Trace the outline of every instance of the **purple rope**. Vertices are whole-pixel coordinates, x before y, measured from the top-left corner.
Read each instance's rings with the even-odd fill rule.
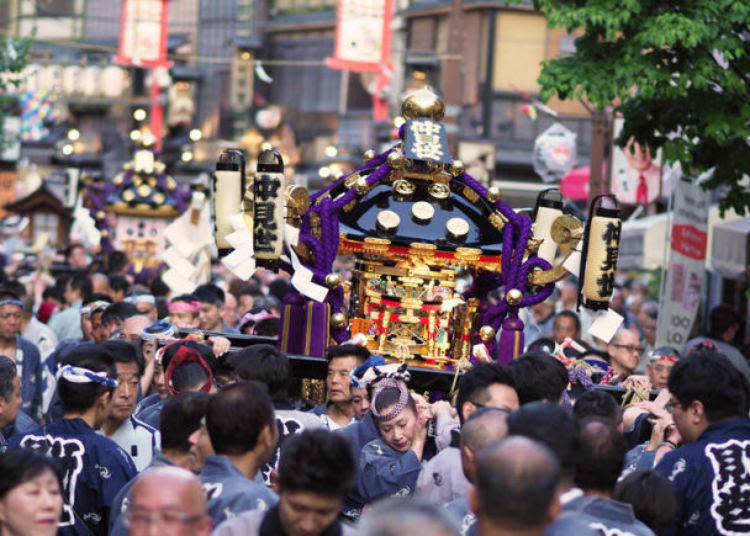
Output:
[[[594,386],[593,382],[586,372],[585,368],[582,366],[578,366],[573,370],[569,371],[568,375],[570,383],[575,382],[580,384],[586,391],[591,390]]]
[[[357,173],[380,165],[386,162],[388,154],[397,146],[394,146],[377,155],[371,160],[351,173],[341,177],[326,187],[312,195],[310,199],[311,204],[315,204],[316,201],[325,194],[339,185],[344,183],[348,178]]]
[[[381,165],[372,173],[366,177],[367,184],[371,187],[378,182],[386,177],[390,173],[391,169],[389,165],[386,163]],[[332,206],[334,211],[337,212],[357,197],[356,191],[353,187],[335,201]]]

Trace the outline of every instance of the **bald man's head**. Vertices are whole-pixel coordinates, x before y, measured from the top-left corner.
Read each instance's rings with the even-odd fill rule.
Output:
[[[556,491],[559,478],[559,465],[553,453],[542,444],[527,438],[516,436],[511,436],[482,450],[477,459],[476,490],[472,495],[472,509],[476,511],[481,526],[492,526],[514,530],[543,528],[556,516],[557,510]]]
[[[462,466],[464,474],[470,482],[474,482],[476,470],[476,459],[479,452],[490,444],[500,441],[507,435],[507,412],[497,408],[486,407],[475,410],[470,416],[461,429],[461,443],[460,441]]]
[[[128,508],[129,536],[149,535],[151,524],[161,524],[166,532],[183,536],[206,536],[211,533],[212,523],[208,515],[206,495],[201,482],[192,472],[176,467],[158,467],[142,473],[132,489]]]

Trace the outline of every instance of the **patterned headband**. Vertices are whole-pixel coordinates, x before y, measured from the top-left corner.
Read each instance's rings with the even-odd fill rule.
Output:
[[[58,370],[57,379],[64,378],[64,379],[73,383],[98,383],[110,388],[115,388],[119,385],[116,379],[108,377],[106,372],[95,372],[88,369],[71,365],[65,365]]]
[[[168,309],[169,313],[176,313],[187,312],[195,314],[199,312],[200,308],[200,303],[196,301],[190,302],[176,301],[168,303]]]
[[[371,411],[375,420],[381,422],[391,420],[397,416],[407,407],[410,395],[407,387],[405,383],[394,378],[384,378],[376,384],[372,398]],[[378,412],[377,408],[377,399],[383,390],[388,388],[396,388],[399,392],[399,399],[389,412],[384,414]]]
[[[198,390],[208,393],[213,383],[213,374],[211,369],[201,356],[198,350],[182,345],[170,361],[165,373],[165,377],[170,391],[174,394],[180,393],[174,387],[172,377],[175,369],[179,366],[186,363],[195,362],[201,365],[208,377],[205,383]]]
[[[175,336],[177,332],[175,328],[171,323],[161,320],[143,329],[141,336],[141,339],[145,341],[155,340],[161,338],[170,338]]]
[[[149,294],[135,294],[137,295],[132,295],[124,299],[124,301],[134,304],[141,303],[147,303],[151,305],[155,305],[155,299],[153,295]]]

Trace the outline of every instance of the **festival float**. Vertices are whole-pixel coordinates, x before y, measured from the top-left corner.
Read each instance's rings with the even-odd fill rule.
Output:
[[[621,223],[615,201],[607,196],[595,199],[586,222],[564,213],[559,191],[542,192],[531,215],[514,209],[503,200],[500,189],[485,187],[466,173],[463,163],[452,158],[446,135],[443,101],[425,88],[405,98],[400,113],[406,122],[400,127],[398,143],[380,155],[367,150],[362,167],[314,193],[285,182],[282,157],[275,151],[261,152],[255,174],[246,174],[244,157],[238,150],[225,151],[216,165],[213,198],[216,243],[224,265],[241,279],[249,279],[258,267],[289,272],[294,291],[284,298],[278,347],[285,353],[321,357],[329,346],[364,337],[368,349],[389,359],[424,368],[459,371],[478,359],[508,362],[523,353],[523,324],[518,312],[550,297],[555,282],[574,272],[580,279],[581,304],[600,316],[606,313],[613,286]],[[344,282],[333,268],[337,255],[354,255],[355,267],[351,281]],[[470,272],[472,285],[461,292],[457,287],[457,275]],[[492,302],[490,294],[501,296]]]
[[[187,189],[179,188],[174,178],[165,173],[165,165],[158,159],[153,136],[146,134],[140,138],[132,160],[124,164],[122,171],[110,181],[96,181],[86,186],[82,203],[89,211],[101,236],[101,250],[107,253],[117,250],[125,252],[129,260],[127,271],[138,282],[147,283],[159,273],[162,263],[162,254],[165,249],[164,233],[170,222],[186,211],[191,194]]]

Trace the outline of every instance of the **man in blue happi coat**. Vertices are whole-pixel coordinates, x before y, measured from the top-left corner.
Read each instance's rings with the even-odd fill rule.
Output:
[[[699,350],[692,353],[675,364],[668,381],[668,388],[673,398],[668,405],[682,440],[679,448],[665,442],[656,454],[657,460],[663,455],[655,470],[669,478],[677,497],[678,511],[675,521],[661,534],[693,536],[728,535],[750,533],[750,445],[750,420],[747,413],[750,408],[750,390],[741,372],[723,355],[710,350]]]
[[[270,458],[276,447],[278,433],[274,417],[273,405],[263,385],[253,381],[243,381],[227,387],[211,399],[208,404],[205,421],[212,445],[216,454],[207,457],[200,475],[209,499],[209,511],[215,526],[240,513],[253,510],[265,510],[276,505],[278,497],[261,482],[254,480],[259,470]]]
[[[64,418],[53,423],[13,437],[8,441],[7,448],[28,448],[37,449],[58,460],[64,469],[64,505],[58,535],[106,535],[109,513],[115,496],[126,483],[135,476],[136,470],[131,458],[112,441],[95,432],[101,425],[109,409],[110,397],[117,383],[111,358],[101,346],[90,346],[77,351],[72,363],[63,363],[58,374],[58,390],[64,411]]]

